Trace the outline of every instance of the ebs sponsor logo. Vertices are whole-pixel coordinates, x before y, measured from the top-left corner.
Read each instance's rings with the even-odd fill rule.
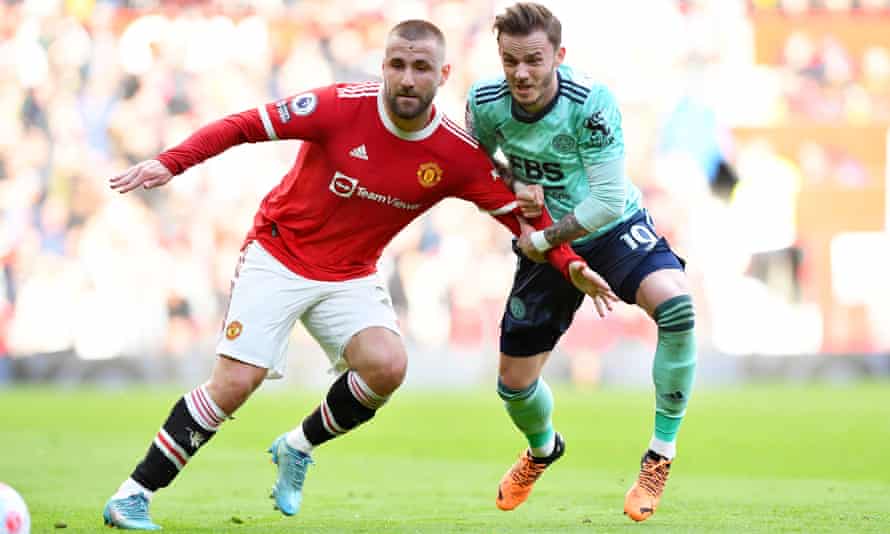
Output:
[[[546,179],[556,181],[564,179],[564,175],[559,162],[542,162],[510,154],[508,156],[511,168],[527,180],[537,182]]]

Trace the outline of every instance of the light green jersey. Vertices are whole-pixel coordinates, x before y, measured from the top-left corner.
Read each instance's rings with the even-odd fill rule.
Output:
[[[522,182],[541,185],[545,193],[545,205],[555,221],[570,213],[575,213],[582,225],[592,210],[611,204],[613,208],[603,224],[576,242],[595,238],[631,216],[640,209],[641,197],[639,189],[628,180],[623,168],[624,144],[620,113],[613,95],[606,87],[578,74],[569,67],[562,64],[557,71],[559,89],[556,98],[544,109],[532,116],[514,104],[505,77],[475,83],[470,90],[467,105],[467,127],[492,156],[499,148],[508,160],[514,177]]]

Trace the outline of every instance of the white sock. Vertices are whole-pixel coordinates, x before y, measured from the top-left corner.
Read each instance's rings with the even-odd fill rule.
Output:
[[[302,425],[300,425],[287,434],[286,439],[287,444],[300,451],[310,455],[314,447],[308,440],[303,432]]]
[[[651,440],[648,448],[671,461],[676,455],[676,442],[665,442],[653,436]]]
[[[545,458],[550,456],[553,452],[555,448],[555,433],[546,443],[539,447],[530,448],[532,456],[538,458]]]
[[[123,482],[117,491],[112,497],[114,499],[119,499],[128,497],[139,493],[143,493],[149,501],[152,499],[154,492],[149,490],[131,478],[129,478]]]

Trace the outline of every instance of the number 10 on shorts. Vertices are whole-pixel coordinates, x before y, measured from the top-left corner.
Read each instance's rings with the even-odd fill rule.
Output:
[[[628,231],[620,235],[620,239],[632,250],[636,250],[642,246],[647,250],[651,250],[656,244],[659,238],[654,230],[654,224],[648,212],[647,211],[645,222],[633,224]]]

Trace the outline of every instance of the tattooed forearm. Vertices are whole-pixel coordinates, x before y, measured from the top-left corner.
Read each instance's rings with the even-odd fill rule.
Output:
[[[573,213],[569,213],[556,223],[544,230],[544,235],[547,240],[552,246],[556,246],[562,243],[570,242],[589,233],[585,228],[581,226]]]

